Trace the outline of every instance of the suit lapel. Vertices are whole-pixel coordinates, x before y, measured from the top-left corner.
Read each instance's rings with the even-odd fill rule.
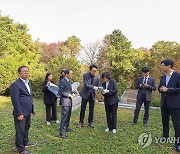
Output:
[[[86,76],[88,84],[91,84],[91,77],[90,72],[86,74]]]
[[[93,79],[92,85],[96,84],[95,83],[96,77],[96,74]],[[91,85],[91,74],[89,74],[90,82]]]
[[[140,83],[143,83],[144,81],[144,77],[143,75],[140,79]]]
[[[105,83],[104,81],[102,85],[103,89],[105,89]]]
[[[151,81],[152,78],[149,76],[147,80],[147,84],[149,85]]]
[[[164,74],[162,77],[162,86],[165,86],[166,88],[166,76]]]
[[[70,82],[66,80],[68,79],[64,78],[66,86],[67,84],[70,91],[71,89],[72,91],[72,87]]]
[[[27,88],[21,79],[19,77],[19,81],[22,86],[26,92],[30,95],[30,93],[29,93]],[[31,89],[31,88],[30,87],[30,89]]]
[[[108,85],[107,89],[109,89],[110,91],[111,81],[110,79]]]
[[[32,96],[32,87],[29,81],[28,84],[30,88],[30,93]],[[26,87],[26,89],[27,89],[27,88]]]

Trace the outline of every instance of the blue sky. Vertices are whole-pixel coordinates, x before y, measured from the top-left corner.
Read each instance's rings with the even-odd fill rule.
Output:
[[[41,41],[49,43],[52,42],[64,41],[70,36],[75,35],[81,39],[82,44],[98,41],[102,40],[105,35],[111,33],[115,29],[120,29],[131,42],[134,48],[145,47],[150,48],[153,44],[155,42],[160,40],[180,42],[180,8],[179,10],[180,0],[0,0],[0,9],[2,15],[8,15],[17,22],[28,24],[29,32],[35,41],[38,37]]]

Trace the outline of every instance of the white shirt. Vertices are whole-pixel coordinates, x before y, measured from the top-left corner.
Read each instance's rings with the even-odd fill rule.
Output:
[[[64,77],[66,80],[70,82],[70,80],[66,77]]]
[[[108,88],[109,82],[110,81],[106,82],[106,90]]]
[[[165,74],[166,76],[166,86],[167,86],[170,79],[174,71],[174,70],[169,74]]]
[[[146,79],[146,83],[145,83],[146,85],[149,77],[149,74],[146,78],[146,76],[144,76],[143,83],[145,82],[145,77]]]
[[[26,87],[29,93],[30,94],[31,94],[29,84],[28,85],[29,81],[28,79],[25,80],[20,77],[21,81],[22,80]]]

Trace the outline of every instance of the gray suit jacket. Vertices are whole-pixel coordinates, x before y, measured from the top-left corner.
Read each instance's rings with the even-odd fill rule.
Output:
[[[90,72],[86,72],[88,73],[84,73],[83,76],[83,87],[81,92],[80,95],[82,98],[86,99],[90,98],[89,97],[91,93],[93,97],[94,100],[95,98],[95,89],[94,91],[93,87],[96,86],[98,87],[100,84],[100,80],[98,75],[95,75],[92,85],[91,84],[91,76]]]
[[[109,91],[109,93],[103,94],[104,98],[104,101],[105,105],[110,105],[118,103],[119,101],[117,93],[118,93],[118,86],[115,80],[109,80],[109,83],[107,88]],[[106,90],[106,85],[105,81],[102,85],[104,90],[105,88]]]
[[[70,82],[66,80],[68,79],[64,78],[60,80],[59,87],[60,101],[60,105],[63,106],[72,106],[72,101],[69,96],[69,94],[70,94],[74,93],[72,91],[72,87]]]
[[[146,100],[148,101],[152,101],[152,91],[155,91],[156,90],[156,86],[155,81],[152,77],[149,76],[148,80],[147,81],[148,86],[145,90],[146,96]],[[139,86],[141,85],[139,84],[142,84],[144,79],[144,76],[143,76],[139,78],[136,84],[136,89],[138,89],[138,92],[136,97],[137,99],[141,99],[142,94],[143,92],[143,88]]]

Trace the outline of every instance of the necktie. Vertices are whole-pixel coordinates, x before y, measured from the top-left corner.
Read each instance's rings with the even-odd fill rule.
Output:
[[[91,80],[91,85],[93,85],[93,83],[94,77],[92,75]]]
[[[145,77],[144,83],[145,85],[147,81],[147,77]]]

